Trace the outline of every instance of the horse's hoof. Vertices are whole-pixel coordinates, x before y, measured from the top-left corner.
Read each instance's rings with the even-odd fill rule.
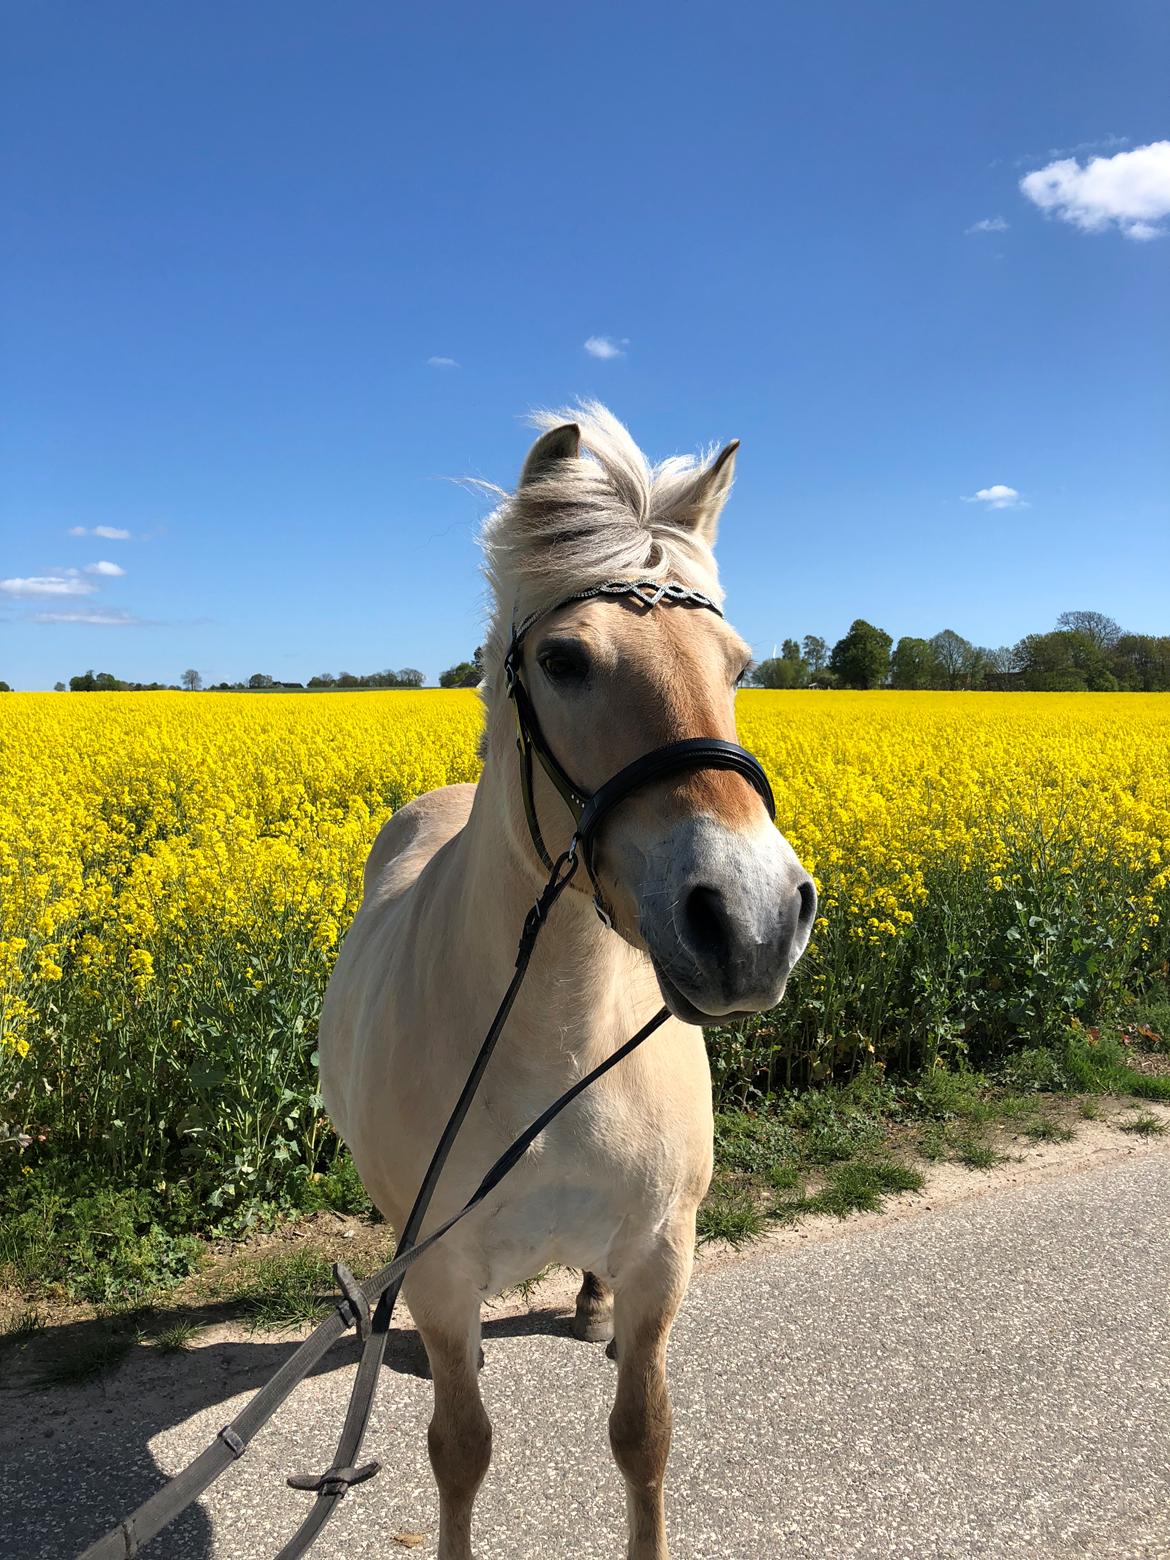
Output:
[[[616,1362],[618,1358],[618,1351],[616,1338],[611,1338],[605,1351],[606,1357]]]
[[[612,1314],[592,1315],[579,1311],[575,1314],[572,1324],[572,1335],[579,1340],[591,1343],[609,1342],[613,1337]]]

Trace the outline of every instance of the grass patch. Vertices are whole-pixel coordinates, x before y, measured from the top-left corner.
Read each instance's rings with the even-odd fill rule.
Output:
[[[525,1306],[530,1306],[533,1297],[540,1284],[552,1274],[555,1265],[547,1265],[538,1272],[501,1292],[501,1299],[509,1298],[515,1295]]]
[[[791,1166],[794,1171],[799,1159],[799,1147],[793,1129],[774,1111],[747,1112],[743,1111],[723,1111],[716,1114],[714,1141],[716,1163],[721,1169],[735,1173],[768,1174],[782,1166]]]
[[[1165,1123],[1151,1113],[1143,1112],[1135,1116],[1116,1123],[1119,1130],[1127,1133],[1144,1136],[1164,1135],[1167,1130]]]
[[[1076,1037],[1066,1045],[1063,1061],[1065,1070],[1073,1088],[1086,1093],[1111,1093],[1170,1103],[1170,1075],[1142,1073],[1128,1064],[1124,1047],[1116,1040],[1102,1037],[1094,1044],[1091,1040]]]
[[[810,1212],[831,1213],[842,1219],[852,1212],[879,1211],[888,1195],[920,1189],[924,1183],[923,1175],[904,1164],[893,1160],[877,1160],[869,1162],[859,1161],[834,1166],[829,1170],[825,1184],[817,1194],[806,1201],[805,1208]]]
[[[883,1107],[888,1108],[893,1096],[877,1093],[877,1085],[864,1076],[843,1087],[828,1086],[797,1095],[779,1107],[796,1140],[796,1158],[804,1166],[825,1166],[850,1160],[860,1153],[877,1151],[886,1143],[887,1127]]]
[[[1042,1116],[1024,1126],[1024,1132],[1028,1138],[1036,1142],[1064,1142],[1071,1141],[1075,1135],[1072,1129],[1046,1116]]]
[[[171,1354],[185,1351],[190,1347],[200,1330],[197,1324],[188,1320],[179,1320],[162,1329],[155,1334],[153,1340],[155,1346],[162,1354]]]
[[[969,1131],[955,1135],[950,1144],[951,1157],[971,1169],[985,1170],[993,1168],[1004,1161],[1006,1157],[991,1147],[982,1136]]]
[[[1034,1095],[1007,1093],[994,1100],[994,1113],[1003,1121],[1013,1122],[1032,1116],[1040,1109],[1040,1103]]]
[[[250,1326],[255,1330],[281,1330],[318,1320],[327,1307],[333,1284],[330,1263],[318,1249],[301,1244],[289,1250],[267,1253],[231,1275],[228,1282],[228,1295],[241,1304]]]
[[[698,1219],[699,1240],[741,1243],[759,1235],[769,1221],[791,1223],[812,1212],[844,1214],[881,1207],[882,1199],[922,1184],[917,1172],[897,1163],[901,1152],[987,1171],[1005,1159],[989,1142],[989,1127],[1004,1122],[1036,1142],[1066,1142],[1073,1133],[1051,1114],[1051,1094],[1074,1094],[1082,1119],[1099,1120],[1105,1093],[1170,1102],[1170,1074],[1137,1070],[1141,1050],[1163,1048],[1162,1031],[1132,1015],[1125,1026],[1131,1046],[1084,1028],[1048,1050],[1035,1048],[1014,1054],[996,1075],[934,1067],[892,1083],[880,1064],[863,1069],[851,1081],[780,1093],[749,1110],[724,1109],[715,1116],[715,1179]],[[254,1199],[239,1203],[215,1225],[181,1185],[88,1189],[58,1166],[42,1165],[30,1176],[11,1176],[1,1189],[7,1205],[0,1223],[0,1283],[22,1296],[27,1307],[7,1329],[9,1343],[35,1325],[35,1302],[81,1300],[106,1308],[155,1302],[210,1255],[207,1239],[275,1229],[298,1212],[330,1210],[370,1222],[377,1218],[348,1154],[340,1153],[326,1171],[302,1175],[298,1205]],[[328,1218],[315,1220],[308,1239],[289,1246],[261,1242],[224,1274],[221,1265],[198,1283],[239,1304],[254,1328],[284,1328],[314,1321],[334,1302]],[[119,1350],[111,1341],[91,1362],[61,1363],[59,1374],[77,1379],[104,1368]],[[188,1348],[194,1330],[179,1322],[152,1340],[161,1350]],[[1158,1135],[1164,1125],[1149,1113],[1121,1126],[1137,1134]],[[367,1248],[376,1231],[360,1233]]]
[[[8,1321],[0,1332],[0,1344],[9,1344],[21,1346],[37,1333],[43,1330],[47,1324],[44,1319],[34,1308],[25,1308],[22,1312]]]
[[[1002,1162],[1005,1157],[987,1143],[984,1133],[984,1122],[967,1119],[948,1122],[930,1121],[919,1128],[915,1140],[917,1150],[924,1159],[933,1162],[952,1162],[961,1164],[970,1169],[987,1170]]]
[[[719,1240],[737,1247],[757,1237],[764,1231],[765,1220],[751,1187],[730,1185],[717,1179],[699,1210],[697,1218],[697,1235],[700,1245]]]

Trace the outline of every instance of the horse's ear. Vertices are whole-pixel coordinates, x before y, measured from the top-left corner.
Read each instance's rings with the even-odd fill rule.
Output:
[[[520,481],[521,488],[550,474],[561,461],[574,458],[579,454],[581,434],[578,424],[570,423],[556,427],[545,433],[534,443],[526,459]]]
[[[696,532],[710,547],[714,545],[720,516],[732,486],[739,440],[731,440],[708,467],[702,470],[687,493],[680,498],[677,507],[676,523]]]

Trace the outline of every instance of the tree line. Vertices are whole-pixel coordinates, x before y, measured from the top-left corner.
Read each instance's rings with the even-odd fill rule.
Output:
[[[746,679],[750,686],[775,689],[814,688],[1075,692],[1080,691],[1170,692],[1170,637],[1125,632],[1112,618],[1095,611],[1061,612],[1054,631],[1027,635],[1015,644],[994,649],[975,645],[949,628],[928,639],[906,635],[895,642],[887,632],[863,619],[855,619],[846,635],[831,647],[817,635],[783,641],[779,653],[752,666]]]
[[[143,683],[120,679],[109,673],[90,670],[69,679],[68,690],[73,692],[162,691],[222,691],[245,692],[316,691],[359,689],[416,689],[425,686],[424,672],[414,668],[404,668],[398,671],[388,670],[360,676],[346,672],[336,675],[325,673],[310,678],[307,684],[299,681],[282,681],[267,674],[253,673],[246,681],[222,682],[206,685],[197,669],[187,668],[176,683]],[[58,681],[53,691],[64,692],[67,684]],[[5,683],[0,683],[0,691],[10,691]]]
[[[1115,620],[1094,610],[1061,612],[1053,631],[1026,635],[1014,645],[995,649],[977,646],[949,628],[927,638],[904,636],[895,642],[887,632],[863,619],[855,619],[847,633],[832,646],[818,635],[784,639],[777,654],[750,666],[745,684],[764,689],[868,689],[1024,691],[1170,691],[1170,637],[1125,632]],[[362,675],[322,673],[310,678],[307,683],[281,681],[260,672],[243,681],[213,683],[207,691],[261,692],[423,688],[424,672],[409,667]],[[176,684],[130,682],[91,669],[68,680],[69,691],[107,691],[204,690],[203,678],[195,668],[186,669]],[[471,658],[447,668],[438,679],[441,688],[475,687],[484,679],[483,647],[477,646]],[[11,691],[1,680],[0,692]]]

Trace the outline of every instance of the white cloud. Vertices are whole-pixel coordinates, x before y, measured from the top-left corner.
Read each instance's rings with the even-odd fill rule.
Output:
[[[1009,226],[1008,222],[998,215],[992,218],[980,219],[965,230],[966,234],[985,233],[996,233],[1006,231]]]
[[[617,358],[625,355],[625,348],[629,343],[629,338],[622,338],[617,340],[604,336],[592,336],[584,342],[584,350],[590,355],[596,358],[605,360]]]
[[[94,626],[145,626],[145,621],[119,609],[104,609],[99,608],[89,610],[54,612],[43,612],[32,614],[29,620],[38,624],[72,623]]]
[[[1162,236],[1166,230],[1158,224],[1170,214],[1170,140],[1161,140],[1107,157],[1094,156],[1083,166],[1074,158],[1058,159],[1020,179],[1021,192],[1038,207],[1086,232],[1101,232],[1115,224],[1126,237],[1140,242]]]
[[[23,597],[34,596],[80,596],[92,594],[97,587],[91,583],[78,577],[75,570],[67,574],[20,578],[11,578],[0,580],[0,592],[13,596]]]
[[[74,537],[82,537],[88,534],[86,526],[74,526],[69,528],[67,534]]]
[[[448,356],[432,355],[426,361],[428,366],[441,369],[459,368],[460,364],[453,358]]]
[[[109,540],[129,540],[132,532],[126,529],[100,525],[93,528],[93,536]]]
[[[114,562],[102,560],[85,566],[85,573],[91,575],[97,575],[109,577],[123,577],[126,571]]]
[[[976,491],[973,495],[963,497],[963,501],[969,503],[982,503],[992,509],[1001,509],[1027,507],[1018,490],[1003,484],[996,484]]]

